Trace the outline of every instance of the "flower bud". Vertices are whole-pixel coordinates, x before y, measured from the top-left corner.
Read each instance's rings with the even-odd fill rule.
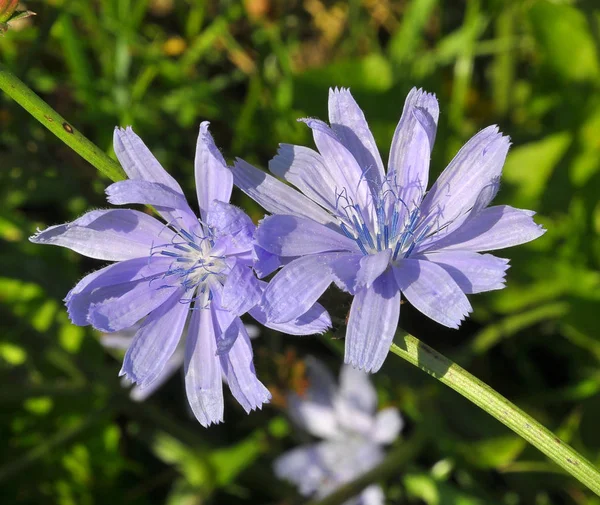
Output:
[[[19,3],[19,0],[0,0],[0,23],[5,23],[10,20]]]

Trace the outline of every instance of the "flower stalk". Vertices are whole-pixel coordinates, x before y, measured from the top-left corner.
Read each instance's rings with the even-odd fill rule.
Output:
[[[441,354],[409,334],[405,334],[401,339],[395,339],[400,343],[391,345],[391,352],[404,359],[445,384],[494,417],[538,449],[566,471],[595,493],[600,496],[600,473],[594,465],[553,433],[493,389]]]
[[[17,77],[4,67],[0,65],[0,89],[13,99],[56,136],[104,175],[115,182],[125,179],[125,175],[119,164],[113,160],[103,151],[76,129]]]

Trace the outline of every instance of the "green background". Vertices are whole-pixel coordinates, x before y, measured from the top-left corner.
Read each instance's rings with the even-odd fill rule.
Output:
[[[437,94],[442,112],[432,162],[432,180],[470,136],[491,123],[513,139],[497,202],[534,210],[548,232],[535,242],[499,253],[512,260],[505,290],[470,297],[475,311],[459,331],[443,329],[404,303],[400,325],[463,366],[538,419],[596,464],[600,462],[600,8],[595,1],[385,1],[257,0],[215,2],[160,0],[57,0],[25,4],[38,15],[15,24],[0,40],[0,60],[91,140],[110,153],[113,127],[131,125],[193,200],[193,155],[199,121],[210,120],[213,136],[229,161],[238,156],[265,168],[280,142],[312,145],[308,129],[295,118],[309,116],[325,117],[329,86],[349,86],[366,115],[385,159],[408,90],[417,85]],[[33,245],[26,240],[38,228],[71,220],[88,210],[106,206],[103,190],[110,183],[9,99],[0,95],[0,502],[10,504],[199,504],[203,503],[294,504],[303,502],[291,486],[277,480],[270,469],[274,457],[308,439],[286,421],[284,392],[303,389],[303,358],[309,353],[324,359],[336,374],[341,362],[340,345],[350,298],[332,287],[323,300],[337,322],[333,332],[322,337],[289,337],[264,330],[254,344],[258,374],[275,396],[272,404],[249,416],[227,394],[226,423],[206,430],[189,417],[180,374],[144,403],[131,402],[117,377],[120,357],[105,352],[95,331],[70,325],[61,299],[80,277],[102,264],[66,250]],[[384,485],[389,503],[439,505],[600,504],[600,500],[493,419],[444,386],[392,355],[374,378],[382,406],[395,405],[403,412],[407,426],[397,446],[405,445],[409,456]],[[233,198],[258,222],[264,212],[237,191]]]

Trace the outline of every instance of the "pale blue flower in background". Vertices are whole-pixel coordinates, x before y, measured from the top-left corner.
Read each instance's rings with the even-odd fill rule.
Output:
[[[436,96],[414,88],[407,97],[402,115],[393,137],[388,165],[386,170],[362,111],[347,89],[334,89],[329,94],[329,125],[316,119],[303,120],[312,130],[318,152],[305,147],[281,144],[278,155],[268,164],[270,171],[296,187],[299,191],[239,159],[233,168],[234,183],[273,215],[264,219],[257,230],[258,274],[265,275],[283,266],[264,291],[262,303],[268,320],[281,323],[294,319],[315,303],[332,282],[354,296],[347,325],[345,361],[367,371],[376,372],[385,360],[399,322],[401,294],[419,311],[441,324],[456,329],[472,309],[466,295],[503,288],[508,260],[480,252],[505,248],[531,241],[546,231],[532,220],[534,212],[503,205],[488,207],[496,194],[509,143],[496,126],[485,128],[467,142],[427,192],[429,161],[435,138],[439,111]]]
[[[146,204],[154,207],[165,222],[139,211],[127,209],[94,210],[70,223],[50,227],[30,238],[32,242],[66,247],[92,258],[116,262],[86,276],[68,294],[65,300],[72,323],[79,325],[91,325],[100,331],[113,332],[129,328],[143,319],[125,355],[121,374],[144,390],[161,378],[166,367],[170,367],[181,338],[185,334],[184,364],[186,393],[191,409],[203,426],[223,421],[224,405],[222,375],[236,400],[248,412],[261,407],[272,396],[256,376],[250,339],[239,317],[247,312],[258,321],[270,327],[292,334],[323,333],[330,324],[329,315],[316,303],[296,319],[280,324],[267,322],[262,309],[258,305],[265,284],[254,276],[252,269],[255,259],[253,240],[255,226],[243,211],[229,204],[233,184],[231,173],[208,131],[208,122],[200,125],[195,158],[195,177],[200,216],[199,220],[188,204],[180,186],[164,169],[131,128],[114,130],[114,150],[129,179],[107,187],[108,201],[113,204]]]
[[[289,415],[297,425],[322,441],[294,449],[278,458],[273,465],[276,475],[297,485],[300,493],[306,496],[315,495],[320,498],[329,494],[339,487],[368,471],[381,462],[385,454],[384,446],[391,443],[398,437],[404,423],[397,409],[387,408],[377,412],[377,394],[366,373],[347,365],[342,366],[339,386],[323,364],[313,358],[307,358],[307,366],[309,386],[305,395],[291,394],[288,399]],[[379,505],[384,503],[384,493],[378,485],[370,485],[358,496],[345,504]]]

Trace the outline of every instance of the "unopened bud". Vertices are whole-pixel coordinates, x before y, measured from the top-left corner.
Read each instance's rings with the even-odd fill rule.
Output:
[[[0,23],[5,23],[10,20],[17,7],[19,3],[19,0],[0,0]]]
[[[32,16],[36,15],[36,13],[29,11],[24,11],[20,12],[14,16],[13,15],[19,3],[19,0],[0,0],[0,35],[4,34],[9,28],[13,22],[22,19]]]

